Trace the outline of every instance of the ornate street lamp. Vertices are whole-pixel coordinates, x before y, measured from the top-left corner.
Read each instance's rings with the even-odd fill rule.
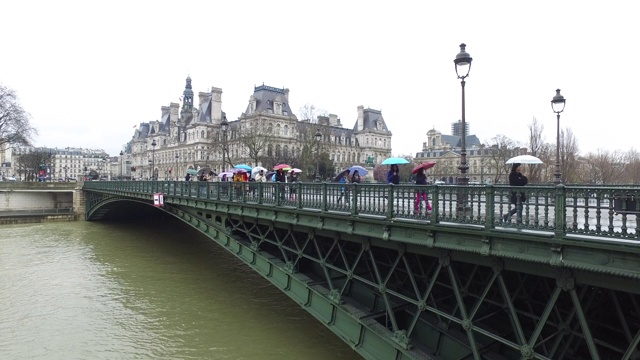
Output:
[[[322,138],[322,133],[321,133],[319,128],[318,128],[314,136],[316,141],[317,147],[317,157],[316,178],[316,182],[320,181],[319,167],[320,155],[320,142]]]
[[[222,165],[221,172],[225,172],[225,166],[226,159],[225,157],[227,149],[227,136],[228,122],[226,117],[225,115],[222,119],[221,124],[221,128],[223,133],[223,137],[222,160]]]
[[[157,145],[155,140],[155,138],[151,144],[152,148],[152,180],[156,180],[155,175],[155,146]]]
[[[153,174],[153,163],[151,159],[148,159],[148,164],[150,168],[148,179],[148,180],[152,180]]]
[[[556,156],[556,160],[554,178],[555,176],[554,183],[557,184],[562,183],[561,177],[560,162],[560,114],[564,109],[566,100],[560,93],[561,89],[557,89],[556,94],[553,98],[551,102],[552,110],[556,113],[557,117],[557,133]]]
[[[457,182],[458,185],[467,185],[468,183],[467,171],[469,167],[466,160],[466,133],[465,110],[465,78],[469,75],[472,59],[465,49],[467,44],[462,43],[460,46],[460,51],[454,60],[455,68],[458,79],[461,79],[462,98],[461,137],[461,160],[458,168],[460,171],[460,175]]]

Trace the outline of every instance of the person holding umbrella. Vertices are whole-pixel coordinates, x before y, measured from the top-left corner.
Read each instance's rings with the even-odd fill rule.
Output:
[[[517,191],[512,191],[511,194],[510,203],[514,204],[514,208],[510,210],[507,214],[503,215],[503,221],[507,222],[510,217],[517,212],[517,221],[522,223],[522,214],[523,204],[526,200],[525,192],[520,192],[519,197]],[[528,181],[527,177],[522,174],[522,167],[520,163],[513,163],[511,171],[509,175],[509,182],[510,186],[523,186],[527,185]]]
[[[359,170],[355,170],[351,178],[351,183],[359,183],[361,182],[361,178],[358,171]]]
[[[416,185],[427,185],[427,178],[425,174],[425,171],[430,168],[435,166],[437,164],[434,162],[425,162],[420,164],[413,168],[412,173],[417,176],[415,181]],[[422,199],[426,202],[427,206],[427,212],[432,210],[431,204],[429,203],[426,189],[422,187],[416,187],[416,196],[414,204],[415,215],[421,212]]]
[[[289,173],[289,178],[288,180],[290,184],[289,187],[289,201],[294,201],[298,198],[296,196],[297,190],[297,185],[294,183],[298,182],[297,172],[292,170]]]
[[[255,175],[255,182],[266,182],[267,180],[267,179],[264,173],[264,170],[260,169],[258,173],[258,174]]]
[[[427,193],[425,188],[416,188],[416,196],[414,204],[414,212],[416,215],[420,213],[421,203],[423,199],[427,206],[427,211],[431,211],[432,209],[428,199]],[[427,179],[425,174],[425,170],[422,166],[417,171],[415,183],[417,185],[427,185]]]
[[[395,185],[399,184],[399,168],[397,164],[392,164],[390,167],[389,171],[387,173],[387,183],[390,184],[395,184]]]
[[[341,187],[341,192],[337,202],[339,204],[344,196],[345,200],[345,201],[348,205],[350,202],[349,187],[348,182],[349,182],[347,177],[348,171],[346,171],[342,173],[342,175],[339,180],[339,183],[343,184]]]
[[[284,172],[284,168],[283,167],[279,167],[276,172],[275,175],[275,182],[280,183],[282,184],[278,185],[280,190],[280,196],[281,200],[285,200],[285,185],[283,184],[287,182],[286,175]]]

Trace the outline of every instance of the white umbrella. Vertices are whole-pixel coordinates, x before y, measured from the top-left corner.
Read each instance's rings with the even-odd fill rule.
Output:
[[[504,163],[507,164],[519,163],[522,164],[543,164],[543,162],[538,158],[534,156],[530,155],[520,155],[509,159]]]
[[[251,177],[255,177],[255,176],[258,172],[262,170],[266,177],[266,175],[268,171],[267,169],[261,166],[255,166],[251,171]]]

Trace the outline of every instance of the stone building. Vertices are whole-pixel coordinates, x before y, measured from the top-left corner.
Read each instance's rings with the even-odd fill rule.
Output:
[[[432,183],[438,181],[450,184],[455,184],[460,171],[458,168],[460,164],[460,154],[462,143],[462,136],[461,121],[452,123],[452,135],[443,134],[439,131],[432,129],[427,132],[427,141],[423,143],[422,151],[417,153],[414,159],[415,164],[428,161],[436,162],[438,164],[427,172],[428,180]],[[490,165],[490,150],[482,144],[476,135],[467,135],[465,139],[465,144],[467,156],[467,164],[469,167],[467,174],[470,183],[491,183],[491,175],[492,169]],[[465,126],[468,133],[469,125],[466,122]]]
[[[298,119],[293,113],[289,100],[289,89],[272,87],[267,85],[255,86],[246,108],[237,119],[227,119],[227,114],[222,109],[222,89],[213,87],[208,91],[198,93],[198,105],[195,104],[191,78],[187,77],[182,99],[182,108],[177,102],[161,107],[161,120],[140,123],[131,140],[126,146],[123,155],[130,163],[131,176],[136,179],[179,179],[184,177],[188,169],[210,168],[217,173],[239,163],[269,167],[275,164],[261,163],[270,158],[294,158],[306,149],[328,154],[338,170],[354,164],[378,163],[391,154],[391,133],[388,129],[380,111],[358,106],[355,124],[352,129],[344,128],[337,115],[321,116],[316,119]],[[318,130],[322,135],[319,143],[315,142],[315,134]],[[226,165],[223,165],[223,149],[227,150],[224,155]],[[223,130],[225,122],[228,126]]]
[[[440,182],[447,184],[455,184],[460,173],[458,167],[461,161],[462,133],[461,121],[453,122],[451,127],[452,135],[446,135],[435,129],[427,131],[427,141],[423,143],[421,152],[416,153],[413,163],[418,164],[422,162],[431,161],[438,164],[427,172],[428,179],[431,183]],[[496,178],[501,183],[507,182],[508,168],[504,163],[507,158],[527,153],[527,148],[500,149],[496,146],[487,146],[481,143],[476,135],[467,135],[465,139],[466,157],[468,167],[467,174],[470,184],[492,184]],[[467,134],[469,129],[469,122],[465,124]]]
[[[76,180],[85,176],[94,171],[102,177],[106,178],[110,178],[112,174],[112,170],[109,165],[110,159],[106,152],[101,149],[92,149],[67,147],[62,149],[56,148],[25,146],[14,146],[7,149],[3,155],[3,164],[7,165],[3,172],[5,176],[14,176],[21,179],[44,177],[48,180]],[[42,163],[38,169],[31,167],[27,167],[19,160],[22,155],[36,152],[43,155],[42,159]]]

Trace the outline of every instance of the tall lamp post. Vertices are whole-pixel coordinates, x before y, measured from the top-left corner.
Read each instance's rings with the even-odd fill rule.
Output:
[[[561,177],[560,162],[560,113],[563,112],[565,105],[565,99],[560,93],[561,89],[557,89],[556,94],[551,101],[552,109],[557,115],[557,127],[556,160],[555,169],[554,178],[555,176],[554,183],[557,184],[562,183]]]
[[[152,180],[156,180],[155,175],[155,147],[157,144],[155,140],[155,138],[151,144],[152,148],[152,176],[151,174]]]
[[[319,128],[318,128],[314,136],[316,141],[317,149],[317,155],[316,178],[316,182],[320,181],[319,167],[320,157],[320,142],[322,138],[322,133],[321,133]]]
[[[68,174],[67,176],[68,171],[68,167],[66,164],[63,168],[63,169],[65,173],[65,180],[63,181],[67,182],[68,180]]]
[[[178,178],[178,166],[179,156],[177,153],[175,156],[176,164],[176,166],[174,170],[175,179],[177,182]]]
[[[467,171],[469,167],[467,164],[466,155],[466,133],[465,110],[465,79],[469,75],[472,59],[466,51],[466,44],[462,43],[460,46],[460,51],[454,60],[455,68],[458,79],[461,79],[462,99],[461,126],[462,124],[461,133],[462,131],[461,140],[461,160],[458,168],[460,171],[460,176],[457,182],[458,185],[467,185],[468,183]]]
[[[124,180],[124,177],[125,171],[123,163],[124,163],[123,158],[124,152],[122,151],[121,150],[119,154],[120,158],[120,163],[119,176],[120,180]]]
[[[226,116],[224,116],[221,122],[221,127],[223,134],[222,133],[223,138],[222,139],[223,143],[222,152],[222,163],[221,172],[225,171],[226,156],[227,146],[227,136],[228,122]]]

